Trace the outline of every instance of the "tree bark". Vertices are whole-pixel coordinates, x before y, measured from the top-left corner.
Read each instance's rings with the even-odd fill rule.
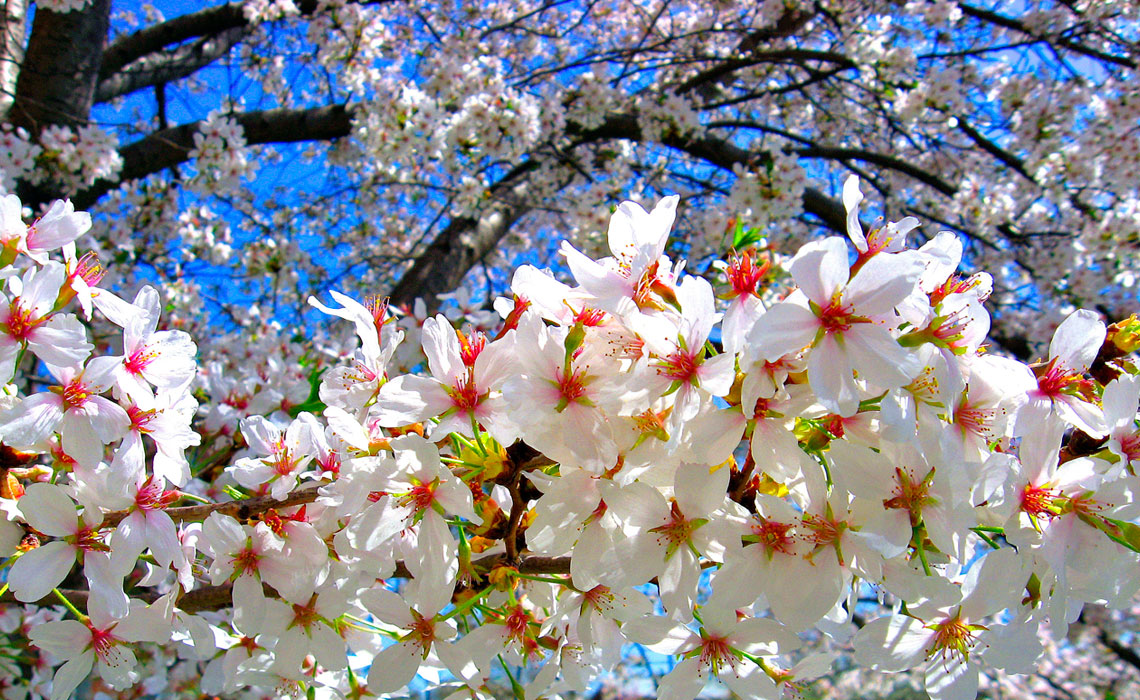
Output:
[[[27,0],[4,0],[0,16],[0,121],[6,121],[14,99],[21,66],[24,58],[26,29]]]
[[[489,195],[492,202],[475,217],[460,217],[451,220],[401,278],[390,294],[391,302],[398,305],[410,305],[418,298],[423,298],[432,312],[438,304],[437,295],[454,290],[470,270],[499,244],[516,221],[532,208],[528,195],[530,189],[529,174],[537,168],[538,161],[532,160],[519,167],[492,188]]]
[[[24,61],[18,79],[14,104],[11,111],[11,122],[35,134],[50,125],[64,125],[74,128],[86,124],[93,104],[99,69],[109,29],[111,0],[92,0],[91,4],[81,11],[58,13],[41,8],[36,11]]]
[[[179,80],[194,73],[224,56],[247,35],[244,27],[233,27],[217,34],[158,54],[149,55],[134,62],[99,82],[94,101],[100,103],[146,88]]]

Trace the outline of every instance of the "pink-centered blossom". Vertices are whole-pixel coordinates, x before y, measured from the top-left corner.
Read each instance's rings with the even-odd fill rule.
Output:
[[[109,549],[98,530],[79,516],[75,504],[58,485],[37,483],[29,486],[19,501],[20,512],[27,523],[38,532],[52,539],[23,554],[13,563],[8,575],[8,585],[16,599],[25,602],[35,602],[46,596],[66,578],[78,558],[87,553],[104,553]],[[121,595],[121,584],[116,583],[105,568],[91,566],[86,569],[91,587],[110,598],[115,590]]]
[[[21,449],[43,449],[49,437],[58,431],[64,452],[83,465],[93,466],[103,458],[103,446],[123,437],[131,422],[127,412],[118,404],[100,395],[111,387],[118,358],[110,357],[95,357],[83,367],[46,365],[59,384],[48,391],[27,397],[6,412],[0,425],[0,436],[8,445]]]
[[[861,394],[854,373],[880,389],[889,389],[907,384],[921,369],[921,362],[915,354],[900,345],[891,332],[900,323],[894,307],[910,295],[924,266],[921,257],[905,253],[875,255],[851,277],[846,242],[836,237],[804,245],[788,268],[800,289],[762,315],[749,334],[749,349],[768,362],[807,349],[809,383],[826,409],[847,417],[857,412]]]
[[[67,366],[82,363],[92,351],[92,345],[87,342],[84,329],[75,316],[55,312],[55,305],[65,283],[65,270],[59,262],[50,261],[42,268],[29,268],[22,277],[14,277],[9,280],[10,298],[0,291],[0,378],[9,379],[15,370],[16,358],[27,348],[48,365]]]
[[[397,427],[438,417],[440,421],[432,430],[442,435],[453,431],[474,438],[473,426],[482,425],[500,444],[510,444],[516,437],[514,426],[507,416],[507,406],[497,390],[513,368],[509,354],[514,344],[508,339],[489,342],[484,334],[477,331],[467,334],[457,331],[444,316],[439,315],[424,322],[422,336],[431,376],[402,375],[385,384],[378,393],[376,419],[384,426]]]

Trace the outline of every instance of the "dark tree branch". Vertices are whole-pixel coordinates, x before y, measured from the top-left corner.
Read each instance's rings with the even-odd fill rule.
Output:
[[[696,137],[685,136],[669,133],[662,138],[662,145],[678,150],[705,161],[722,169],[731,171],[735,165],[751,167],[771,156],[766,153],[756,153],[739,147],[726,140],[708,136]],[[827,227],[841,234],[846,234],[846,214],[842,204],[814,188],[806,188],[801,201],[805,212],[817,218]],[[578,132],[577,143],[614,139],[644,140],[636,116],[625,114],[611,115],[601,126],[594,129]]]
[[[1101,629],[1098,635],[1098,640],[1118,658],[1138,670],[1140,670],[1140,655],[1132,648],[1124,644],[1110,635],[1107,630]]]
[[[423,298],[431,311],[438,305],[435,295],[453,290],[462,280],[468,271],[497,246],[513,224],[531,208],[528,195],[530,189],[529,174],[540,165],[539,159],[531,159],[518,166],[489,190],[489,204],[480,211],[476,217],[459,217],[451,220],[401,278],[389,295],[393,304],[410,305],[418,298]]]
[[[1008,29],[1018,32],[1032,38],[1049,42],[1079,54],[1112,64],[1133,69],[1137,67],[1137,62],[1131,58],[1107,53],[1093,48],[1072,40],[1062,34],[1052,35],[1038,35],[1019,20],[982,8],[959,2],[958,6],[965,15]],[[1134,52],[1136,47],[1130,47]]]
[[[316,500],[321,484],[295,490],[280,500],[269,496],[260,496],[243,500],[205,504],[165,509],[166,514],[175,522],[196,522],[204,520],[213,513],[219,513],[240,520],[246,520],[273,509],[281,509],[310,503]],[[133,511],[122,510],[105,513],[99,529],[115,527]]]
[[[898,158],[862,149],[840,148],[821,146],[792,149],[788,151],[804,158],[823,158],[837,160],[857,160],[873,164],[905,174],[929,186],[947,196],[952,196],[957,192],[957,188],[934,175],[926,171]]]
[[[209,8],[175,18],[143,29],[118,39],[110,44],[104,53],[99,75],[101,81],[109,79],[129,64],[150,54],[161,51],[167,46],[179,44],[190,39],[213,36],[234,28],[248,26],[248,21],[243,14],[241,1]]]
[[[1026,169],[1023,161],[988,139],[975,129],[963,117],[958,117],[958,126],[960,130],[984,151],[994,157],[1032,183],[1036,185],[1036,181]]]
[[[184,612],[192,614],[205,611],[219,610],[232,606],[232,583],[213,586],[207,586],[189,591],[178,598],[177,607]],[[554,574],[565,575],[570,573],[570,557],[524,556],[514,563],[520,573],[532,575]],[[499,565],[510,565],[501,554],[484,556],[472,562],[473,567],[487,571]],[[79,609],[86,609],[90,591],[66,589],[59,592]],[[159,597],[153,590],[132,591],[130,597],[149,603],[155,602]],[[26,604],[47,607],[61,604],[53,593],[39,600]],[[412,578],[407,568],[401,563],[397,563],[394,578]],[[22,604],[7,590],[0,598],[0,604]],[[270,587],[263,586],[266,597],[277,597],[277,592]]]
[[[243,12],[243,2],[232,2],[227,4],[205,9],[185,15],[145,28],[116,40],[109,45],[104,53],[99,75],[100,81],[109,79],[133,62],[165,49],[193,39],[214,37],[236,28],[247,29],[251,24]],[[322,3],[317,0],[298,0],[296,4],[302,16],[309,16],[317,12]],[[360,4],[376,4],[388,0],[354,0]]]
[[[818,9],[811,10],[795,8],[785,11],[774,25],[759,28],[746,36],[737,46],[737,51],[742,54],[747,54],[765,42],[787,37],[798,32],[805,27],[808,22],[817,15]]]
[[[188,76],[228,54],[230,50],[246,36],[246,28],[234,27],[212,36],[206,37],[163,53],[151,54],[134,62],[99,82],[95,97],[95,103],[101,103],[144,88],[175,81]]]
[[[329,140],[347,136],[351,130],[351,113],[346,105],[338,104],[308,109],[275,109],[234,115],[234,119],[243,127],[248,144],[286,143]],[[122,182],[141,178],[187,161],[194,146],[194,135],[199,132],[203,122],[199,121],[158,131],[119,150],[124,166],[115,180],[101,180],[72,198],[77,208],[89,208],[103,195],[116,187]]]
[[[845,69],[855,68],[856,64],[848,58],[835,52],[795,48],[789,48],[755,53],[745,58],[728,59],[694,76],[677,87],[675,93],[683,94],[699,87],[714,83],[718,83],[736,71],[753,66],[784,61],[817,61],[833,63]]]

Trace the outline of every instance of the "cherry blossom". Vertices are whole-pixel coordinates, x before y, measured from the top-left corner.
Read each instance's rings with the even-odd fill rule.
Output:
[[[858,218],[857,184],[845,187],[850,238],[817,240],[785,254],[740,226],[734,263],[718,266],[668,258],[670,228],[686,211],[668,196],[651,213],[627,203],[611,217],[609,258],[593,260],[584,247],[562,247],[578,288],[532,266],[513,275],[509,295],[481,307],[477,287],[448,297],[448,312],[393,321],[386,303],[335,293],[338,309],[314,302],[306,328],[291,328],[250,305],[258,330],[208,339],[158,327],[182,292],[145,286],[128,303],[94,274],[78,292],[51,249],[1,264],[15,299],[37,298],[35,316],[71,329],[82,356],[63,365],[12,363],[13,380],[0,397],[0,572],[19,605],[0,610],[0,656],[21,673],[3,689],[67,697],[93,671],[97,689],[181,695],[238,692],[360,698],[425,684],[485,698],[507,684],[515,697],[583,692],[606,674],[622,674],[641,645],[669,658],[660,696],[694,698],[714,678],[744,697],[783,698],[835,680],[829,668],[918,669],[930,697],[967,700],[983,688],[989,668],[1011,679],[1028,673],[1093,606],[1128,607],[1138,589],[1140,484],[1132,461],[1138,404],[1134,352],[1140,348],[1140,322],[1076,311],[1057,330],[1047,361],[1032,368],[988,344],[991,317],[981,304],[1000,277],[958,279],[965,248],[956,233],[918,242],[911,220],[864,229]],[[640,128],[694,130],[702,123],[658,105]],[[240,139],[239,126],[218,117],[201,148]],[[735,297],[718,301],[708,277],[727,269]],[[454,79],[503,79],[493,64],[478,62]],[[476,105],[459,101],[455,119],[475,120]],[[90,336],[75,314],[90,299]],[[33,345],[13,340],[13,358]]]

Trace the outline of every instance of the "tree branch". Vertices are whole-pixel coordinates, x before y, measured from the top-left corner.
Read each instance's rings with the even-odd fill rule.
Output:
[[[278,109],[237,114],[232,117],[243,127],[248,145],[328,140],[347,136],[351,130],[351,111],[344,103],[306,109]],[[99,198],[125,181],[141,178],[187,161],[194,146],[194,135],[199,132],[203,122],[198,121],[154,132],[142,139],[122,147],[119,152],[124,166],[115,180],[101,180],[72,198],[76,208],[83,209],[91,207]]]
[[[489,203],[475,216],[453,218],[405,273],[390,293],[391,302],[398,305],[411,305],[417,297],[424,299],[431,312],[438,304],[436,294],[452,291],[474,265],[496,247],[514,223],[532,208],[528,196],[530,191],[529,174],[538,168],[541,160],[533,158],[515,168],[488,191]]]
[[[320,484],[303,488],[288,494],[284,499],[277,499],[270,496],[263,496],[242,500],[165,509],[165,513],[175,522],[205,520],[211,513],[219,513],[241,520],[246,520],[254,516],[272,509],[286,508],[313,502],[317,497]],[[100,528],[115,527],[134,511],[122,510],[105,513]]]
[[[723,169],[731,171],[735,165],[749,167],[771,155],[762,152],[758,153],[741,148],[726,140],[709,136],[693,137],[667,133],[661,140],[662,145],[682,151]],[[831,198],[814,188],[805,188],[801,203],[805,212],[817,218],[827,227],[846,236],[846,213],[841,203]],[[578,143],[611,139],[626,139],[642,142],[643,136],[635,116],[626,114],[614,114],[597,128],[579,132]]]
[[[1110,635],[1107,630],[1101,629],[1098,635],[1098,640],[1121,660],[1140,671],[1140,654],[1130,647],[1125,645]]]
[[[232,584],[223,584],[216,586],[207,586],[186,592],[177,600],[177,607],[188,614],[222,609],[232,605]],[[570,557],[524,556],[516,564],[519,573],[531,575],[554,574],[565,575],[570,573]],[[25,604],[46,607],[60,604],[53,593],[33,603],[25,603],[16,599],[9,590],[0,597],[0,604]],[[501,553],[482,557],[473,561],[472,565],[484,570],[489,570],[501,564],[510,564]],[[90,591],[68,589],[59,591],[78,608],[86,609]],[[152,603],[160,597],[156,592],[148,590],[133,591],[130,597]],[[399,562],[394,578],[410,578],[410,572]],[[267,597],[277,597],[278,593],[270,587],[263,586]]]
[[[962,117],[958,117],[958,126],[961,131],[983,150],[1010,168],[1035,185],[1039,184],[1026,169],[1023,161],[988,139],[975,129]]]
[[[237,27],[245,28],[249,24],[243,13],[241,2],[233,2],[205,9],[150,26],[118,39],[110,44],[104,52],[99,74],[101,81],[110,78],[129,64],[152,53],[160,51],[166,47],[199,37],[209,37]]]
[[[1006,28],[1036,39],[1050,42],[1076,53],[1119,66],[1136,69],[1137,65],[1136,61],[1130,58],[1107,53],[1071,40],[1063,36],[1038,35],[1019,20],[982,8],[959,2],[958,6],[965,15]]]
[[[168,47],[193,39],[214,37],[236,28],[247,29],[252,25],[243,13],[243,2],[232,2],[227,4],[208,8],[156,24],[120,38],[111,43],[104,52],[99,74],[100,81],[107,80],[132,63]],[[296,4],[302,16],[311,16],[324,4],[316,0],[298,0]],[[377,4],[388,0],[354,0],[359,4]]]
[[[212,36],[206,37],[164,53],[148,55],[126,66],[121,70],[101,80],[95,93],[95,103],[102,103],[123,95],[148,87],[175,81],[188,76],[224,56],[246,36],[246,28],[234,27]]]
[[[676,88],[675,92],[680,95],[710,83],[720,83],[722,79],[741,69],[763,64],[784,61],[820,61],[834,63],[846,69],[855,68],[856,64],[845,56],[833,52],[794,48],[788,48],[755,53],[745,58],[727,59],[689,79]]]
[[[828,147],[824,146],[814,146],[803,148],[791,149],[789,152],[805,158],[823,158],[837,160],[857,160],[873,164],[905,174],[933,188],[944,195],[951,197],[957,192],[957,188],[932,174],[907,162],[895,157],[862,149]]]

